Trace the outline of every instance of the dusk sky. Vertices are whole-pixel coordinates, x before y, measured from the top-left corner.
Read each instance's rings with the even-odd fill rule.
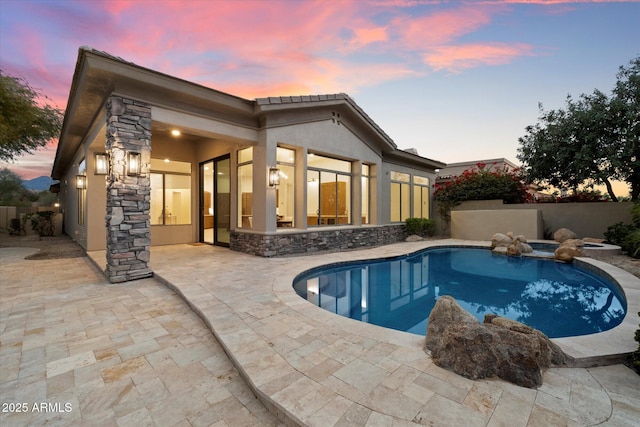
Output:
[[[526,126],[537,122],[539,101],[545,109],[562,108],[567,94],[575,96],[598,89],[610,94],[618,69],[640,54],[640,2],[541,1],[537,0],[493,1],[382,0],[374,1],[261,1],[185,0],[181,1],[125,0],[46,1],[0,0],[0,66],[6,74],[22,77],[49,98],[49,102],[65,110],[79,46],[89,46],[142,66],[249,99],[267,96],[348,93],[401,149],[416,148],[420,155],[447,163],[504,157],[517,163],[518,138],[524,135]],[[5,165],[25,179],[50,174],[57,140],[46,148]]]

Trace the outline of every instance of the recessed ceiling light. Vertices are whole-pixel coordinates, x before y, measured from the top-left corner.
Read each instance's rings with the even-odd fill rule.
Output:
[[[180,136],[181,134],[181,132],[179,130],[175,129],[171,131],[171,134],[174,136]]]

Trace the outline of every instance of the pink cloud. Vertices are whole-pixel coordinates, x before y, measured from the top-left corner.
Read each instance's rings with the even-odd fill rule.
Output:
[[[143,66],[250,99],[266,96],[345,92],[355,95],[359,90],[386,82],[443,70],[459,72],[472,67],[505,64],[520,56],[534,54],[534,47],[523,43],[491,42],[461,43],[460,39],[490,25],[496,14],[509,12],[502,2],[451,3],[438,1],[352,2],[230,1],[200,2],[166,1],[146,2],[96,0],[91,2],[27,3],[30,20],[2,30],[2,37],[12,37],[10,44],[18,46],[7,56],[2,53],[3,69],[24,77],[35,87],[40,89],[60,108],[65,108],[79,45],[87,45]],[[44,150],[42,156],[50,155],[45,175],[49,173],[54,151]],[[432,4],[441,5],[436,8],[417,7]]]
[[[464,69],[485,65],[489,65],[493,66],[507,63],[516,57],[531,55],[533,54],[533,46],[521,43],[515,44],[492,43],[490,44],[472,44],[452,46],[442,46],[433,48],[428,52],[424,54],[424,61],[429,65],[436,70],[446,69],[451,71],[458,72]]]
[[[395,29],[399,34],[399,40],[404,48],[415,49],[421,49],[429,46],[438,45],[450,42],[461,36],[472,32],[490,23],[496,8],[490,7],[464,6],[456,9],[446,10],[420,17],[406,16],[397,19],[393,22]]]

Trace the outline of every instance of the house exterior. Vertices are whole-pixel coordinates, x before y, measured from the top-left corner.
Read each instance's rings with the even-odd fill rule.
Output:
[[[101,51],[83,47],[79,53],[51,178],[60,180],[60,201],[64,216],[64,231],[88,251],[106,250],[106,275],[115,283],[149,276],[150,245],[204,242],[260,256],[274,256],[380,245],[402,239],[402,223],[407,217],[431,217],[431,192],[436,170],[446,165],[397,148],[391,138],[346,94],[244,99],[132,64]]]
[[[488,171],[500,171],[509,172],[514,171],[520,168],[519,166],[505,158],[497,158],[493,159],[475,160],[466,162],[450,163],[448,164],[437,172],[436,183],[439,184],[443,184],[452,180],[461,175],[466,171],[478,170],[482,165],[482,169]]]
[[[442,185],[453,180],[457,177],[462,175],[466,171],[478,171],[481,166],[483,170],[491,172],[497,171],[506,172],[513,172],[519,170],[519,166],[505,158],[497,158],[493,159],[488,159],[446,164],[444,168],[437,171],[435,183],[438,185]],[[547,202],[554,201],[554,197],[549,194],[541,191],[538,185],[531,183],[526,183],[526,191],[531,195],[531,200],[535,202]]]

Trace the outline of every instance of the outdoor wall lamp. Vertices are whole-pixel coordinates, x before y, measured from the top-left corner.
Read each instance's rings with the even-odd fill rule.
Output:
[[[270,187],[274,187],[280,184],[280,170],[277,168],[269,168],[269,185]]]
[[[85,189],[86,187],[86,177],[83,175],[77,175],[76,178],[76,188],[79,189]]]
[[[105,153],[95,153],[94,158],[95,156],[95,175],[106,175],[108,172],[108,155]]]
[[[139,176],[141,173],[141,154],[137,152],[127,152],[127,175],[132,176]]]

